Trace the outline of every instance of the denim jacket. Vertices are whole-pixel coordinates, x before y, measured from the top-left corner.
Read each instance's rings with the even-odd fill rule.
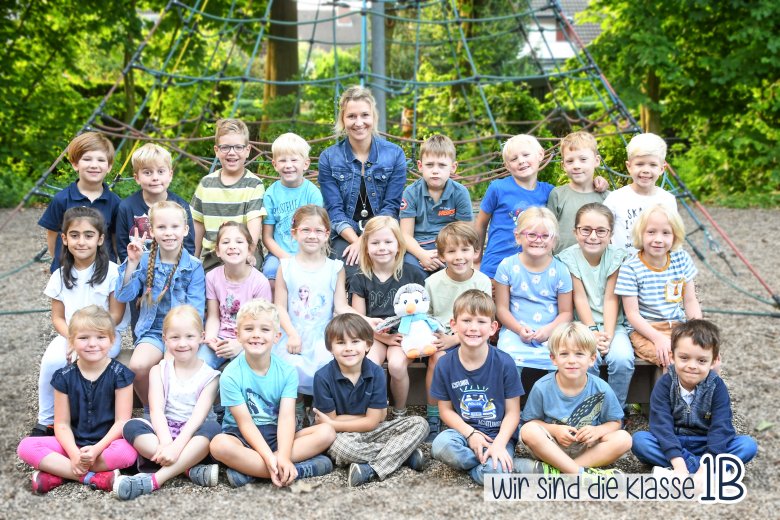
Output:
[[[324,150],[319,158],[318,172],[318,180],[324,201],[334,232],[340,234],[350,226],[358,234],[362,233],[353,217],[359,199],[361,174],[361,163],[354,155],[348,140],[344,139]],[[406,182],[407,170],[406,156],[399,146],[374,135],[365,166],[365,179],[368,202],[375,216],[386,215],[398,219],[403,190]]]
[[[173,276],[169,290],[171,295],[171,308],[184,304],[192,305],[199,313],[203,319],[205,308],[205,275],[200,261],[184,249],[178,266]],[[123,284],[127,265],[127,260],[120,265],[115,292],[116,299],[121,302],[129,302],[144,294],[149,257],[149,253],[145,252],[142,257],[137,269],[133,272],[127,284]],[[152,301],[151,305],[145,299],[141,299],[140,313],[135,329],[136,336],[140,338],[149,331],[156,317],[157,307],[156,299],[163,290],[167,277],[161,265],[158,248],[152,291]]]
[[[652,392],[650,411],[650,430],[658,441],[661,449],[669,459],[682,456],[682,449],[678,436],[706,436],[709,453],[725,453],[729,442],[735,438],[730,400],[727,388],[720,377],[712,370],[702,382],[696,386],[694,396],[690,406],[681,396],[679,380],[674,365],[670,365],[667,373],[658,380]]]

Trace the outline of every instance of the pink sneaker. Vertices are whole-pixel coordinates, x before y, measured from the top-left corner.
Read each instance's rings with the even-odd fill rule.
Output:
[[[120,473],[118,469],[111,471],[99,472],[95,473],[88,484],[92,489],[110,492],[112,491],[115,478],[119,476]]]
[[[37,470],[38,471],[33,472],[31,479],[32,489],[34,493],[40,494],[44,494],[64,483],[64,481],[61,477]]]

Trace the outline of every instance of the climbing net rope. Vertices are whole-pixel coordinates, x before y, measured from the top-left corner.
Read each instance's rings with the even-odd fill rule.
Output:
[[[117,158],[112,188],[130,178],[128,167],[132,152],[144,142],[156,142],[171,150],[177,169],[192,170],[198,177],[218,164],[210,152],[214,122],[221,117],[242,117],[254,131],[250,167],[269,180],[276,178],[270,165],[270,142],[278,133],[292,131],[304,136],[313,148],[311,177],[316,177],[316,153],[334,142],[333,127],[340,92],[355,83],[367,86],[384,99],[384,135],[405,148],[413,179],[419,144],[436,131],[452,137],[458,149],[458,181],[472,189],[472,197],[479,198],[490,181],[505,176],[500,150],[501,142],[518,133],[535,134],[547,150],[542,177],[553,182],[560,176],[558,142],[564,134],[583,128],[619,150],[641,129],[588,52],[558,0],[483,0],[479,2],[448,0],[300,1],[308,7],[306,19],[283,19],[272,16],[285,0],[269,0],[261,16],[247,16],[236,0],[218,14],[209,9],[209,0],[171,1],[153,19],[148,31],[114,84],[83,125],[82,130],[100,131],[116,144]],[[700,261],[721,280],[748,297],[771,306],[779,306],[779,298],[722,231],[671,167],[662,182],[695,223],[686,240]],[[286,79],[267,79],[264,61],[270,45],[292,48],[299,72]],[[63,163],[64,153],[53,161],[19,205],[20,209],[34,197],[51,197],[64,184],[55,175]],[[770,299],[747,289],[735,281],[736,271],[714,235],[719,234],[770,295]],[[130,118],[122,119],[115,94],[128,83],[143,93]],[[613,186],[625,183],[625,176],[605,161],[601,168]],[[568,48],[572,57],[564,64],[550,59],[554,45]],[[271,87],[286,93],[263,103],[263,89]],[[378,23],[384,28],[384,38],[375,42],[370,36]],[[718,267],[708,260],[711,253],[721,258]],[[290,36],[289,28],[297,28],[297,37]],[[13,217],[13,213],[0,226],[0,231]]]

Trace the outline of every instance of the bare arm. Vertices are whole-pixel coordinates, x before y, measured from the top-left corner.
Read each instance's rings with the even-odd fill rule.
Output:
[[[622,299],[624,311],[629,322],[636,332],[654,343],[660,366],[668,366],[670,362],[669,355],[671,348],[670,338],[658,331],[640,314],[639,310],[638,297],[623,295]]]
[[[283,267],[280,263],[277,273],[274,297],[274,302],[279,313],[280,324],[288,337],[287,349],[290,354],[299,354],[301,351],[301,340],[291,321],[287,308],[288,302],[288,292],[283,275]]]
[[[61,300],[52,299],[52,308],[51,313],[52,319],[52,323],[57,333],[66,338],[68,337],[68,326],[65,319],[65,309],[64,304]]]
[[[259,248],[261,243],[262,225],[262,217],[258,217],[247,221],[246,224],[252,238],[253,244]]]
[[[281,247],[275,240],[273,237],[274,233],[274,224],[262,224],[262,241],[269,253],[280,259],[292,256],[285,251]]]
[[[510,310],[510,286],[499,283],[495,283],[495,298],[497,313],[497,318],[502,325],[511,331],[519,335],[523,336],[520,331],[524,327],[515,319]]]
[[[125,302],[120,302],[115,298],[113,290],[109,296],[109,313],[115,325],[118,326],[122,321],[124,317],[126,306]]]
[[[220,326],[220,305],[218,300],[212,299],[207,299],[206,303],[207,305],[207,313],[205,327],[205,337],[206,343],[210,345],[213,340],[217,340]]]
[[[414,232],[415,218],[402,218],[400,221],[400,227],[406,246],[407,251],[417,258],[425,271],[437,270],[445,265],[438,259],[437,250],[426,250],[421,247],[414,237]]]
[[[336,415],[335,411],[326,414],[315,409],[313,409],[320,422],[330,424],[338,432],[366,432],[374,430],[385,418],[387,414],[387,408],[380,409],[368,408],[365,415],[356,416],[352,415]]]
[[[47,251],[50,256],[54,259],[55,253],[56,241],[59,234],[57,231],[47,230],[46,240],[47,242]]]
[[[572,292],[566,293],[559,293],[557,297],[558,305],[558,314],[552,322],[538,329],[534,334],[534,339],[540,342],[546,341],[549,337],[552,331],[560,324],[571,322],[573,318],[573,301]]]
[[[574,308],[580,321],[584,324],[590,326],[595,324],[594,320],[588,300],[587,293],[583,284],[579,278],[572,276],[573,294],[573,298]]]
[[[204,223],[198,221],[193,219],[194,233],[195,251],[194,255],[196,258],[200,258],[202,252],[203,240],[206,232]]]
[[[489,214],[480,209],[480,210],[474,222],[475,231],[476,231],[479,238],[479,241],[477,249],[477,257],[474,261],[481,260],[484,250],[486,234],[489,223],[493,214]]]
[[[346,279],[345,269],[342,268],[338,273],[336,286],[334,296],[334,310],[336,314],[342,314],[353,313],[362,314],[348,304],[347,296],[345,286],[345,277]]]
[[[620,301],[618,295],[615,294],[615,289],[618,275],[618,271],[616,271],[608,277],[603,300],[604,304],[603,314],[604,324],[604,332],[608,335],[610,339],[614,337],[615,332]]]
[[[684,298],[683,302],[687,319],[698,319],[702,318],[702,313],[699,301],[696,296],[694,281],[692,280],[684,284],[684,293],[683,291]]]

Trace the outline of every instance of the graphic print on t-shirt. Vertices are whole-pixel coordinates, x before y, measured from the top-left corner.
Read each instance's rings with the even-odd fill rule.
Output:
[[[461,389],[463,393],[460,402],[460,409],[461,415],[464,420],[475,419],[473,420],[486,419],[496,419],[497,415],[495,405],[492,400],[487,397],[487,387],[482,388],[478,386],[469,386]]]
[[[585,426],[592,424],[594,419],[601,414],[605,396],[605,392],[599,392],[588,397],[575,408],[569,417],[561,420],[561,424],[566,424],[578,429]]]
[[[270,417],[278,417],[279,413],[279,407],[265,400],[262,396],[255,392],[250,388],[246,388],[247,406],[251,415],[255,416],[261,413],[261,412]]]
[[[672,303],[678,303],[683,300],[684,278],[676,278],[667,280],[664,287],[665,301]]]

